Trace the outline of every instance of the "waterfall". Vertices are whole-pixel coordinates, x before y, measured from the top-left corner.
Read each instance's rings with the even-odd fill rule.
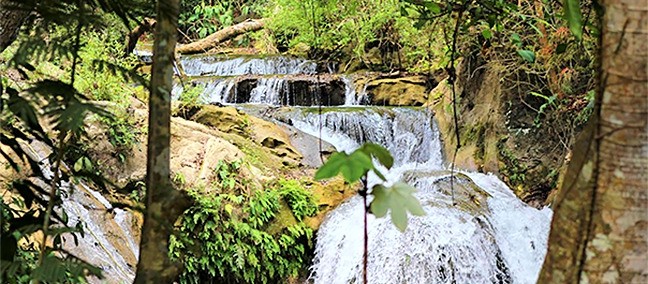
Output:
[[[403,180],[419,189],[417,196],[428,215],[421,217],[410,216],[408,229],[403,233],[397,230],[387,218],[377,219],[369,215],[369,248],[368,271],[369,283],[535,283],[544,257],[552,212],[548,209],[537,210],[524,204],[495,176],[463,171],[456,180],[453,195],[449,185],[450,173],[442,167],[441,142],[430,114],[423,110],[400,108],[342,108],[337,111],[328,111],[320,118],[310,110],[289,116],[294,126],[313,135],[319,135],[320,122],[322,127],[322,139],[332,144],[341,151],[351,151],[364,142],[374,142],[384,145],[395,156],[395,165],[387,177],[391,182]],[[315,255],[310,278],[316,283],[361,283],[363,237],[362,228],[363,206],[361,197],[354,197],[331,212],[321,226],[317,236]]]
[[[405,108],[358,107],[354,108],[340,108],[336,111],[328,111],[323,113],[321,117],[315,111],[308,111],[292,115],[290,118],[294,126],[307,133],[319,137],[319,124],[321,120],[324,134],[331,138],[321,137],[341,150],[349,152],[366,142],[373,142],[384,145],[395,158],[396,165],[413,164],[424,164],[429,168],[440,168],[442,164],[441,153],[441,144],[438,131],[435,127],[431,113],[423,109]]]
[[[289,86],[283,78],[272,77],[270,78],[261,78],[257,80],[257,84],[255,88],[250,92],[250,103],[260,103],[272,105],[291,105],[288,101],[289,96],[290,92]],[[283,103],[281,97],[285,98]]]
[[[366,93],[367,88],[367,84],[363,85],[360,93],[357,92],[357,88],[354,76],[350,75],[342,75],[341,78],[345,85],[345,106],[363,105],[368,103],[367,92]]]
[[[62,201],[61,207],[55,207],[55,211],[60,214],[63,210],[70,216],[66,225],[73,228],[80,224],[83,228],[84,235],[77,234],[75,239],[68,233],[62,235],[63,247],[66,251],[83,260],[102,269],[102,273],[105,279],[101,281],[93,278],[87,279],[92,283],[102,283],[106,281],[114,283],[129,283],[133,281],[135,276],[135,266],[139,253],[139,247],[132,231],[133,226],[132,222],[133,218],[132,213],[112,206],[101,194],[93,190],[81,181],[75,182],[62,180],[59,190]],[[34,141],[29,144],[21,142],[21,146],[35,161],[39,161],[45,179],[50,180],[54,177],[48,157],[52,150],[42,142]],[[35,180],[43,189],[50,187],[45,181]],[[78,246],[74,243],[78,241]]]
[[[218,76],[229,76],[253,74],[260,75],[285,74],[314,74],[317,70],[317,63],[303,59],[278,56],[261,58],[239,57],[229,59],[225,59],[211,56],[190,56],[181,58],[180,62],[186,75],[191,76],[201,76],[205,75]]]

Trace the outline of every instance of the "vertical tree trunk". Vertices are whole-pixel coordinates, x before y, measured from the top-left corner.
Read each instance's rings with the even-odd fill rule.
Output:
[[[602,53],[602,94],[590,138],[594,142],[589,148],[591,153],[576,158],[579,150],[581,156],[585,150],[575,148],[574,161],[581,161],[584,166],[576,172],[580,175],[568,175],[566,179],[577,180],[573,188],[568,181],[563,184],[561,196],[563,200],[556,206],[547,257],[538,283],[648,283],[648,99],[648,72],[647,68],[648,42],[648,7],[644,0],[606,0],[603,24]]]
[[[16,5],[20,3],[18,1],[4,0],[0,0],[0,52],[4,51],[15,39],[23,23],[28,16],[30,12],[26,9],[22,9]]]
[[[149,121],[147,159],[146,196],[146,208],[141,237],[139,262],[135,283],[173,283],[180,270],[179,266],[171,262],[168,256],[168,241],[175,221],[185,208],[188,203],[182,194],[173,188],[170,179],[170,110],[174,53],[176,42],[176,33],[179,8],[179,0],[159,0],[157,6],[157,23],[156,27],[149,104]]]

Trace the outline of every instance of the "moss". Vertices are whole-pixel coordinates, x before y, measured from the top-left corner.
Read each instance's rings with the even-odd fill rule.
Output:
[[[273,220],[268,227],[266,231],[272,235],[277,235],[287,228],[298,224],[298,222],[291,210],[285,201],[280,201],[281,206],[279,210],[275,215]]]

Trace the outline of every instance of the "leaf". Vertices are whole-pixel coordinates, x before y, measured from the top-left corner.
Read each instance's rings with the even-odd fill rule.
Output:
[[[408,221],[407,218],[407,214],[405,208],[400,206],[395,206],[391,209],[391,213],[392,223],[402,232],[406,231]]]
[[[233,207],[231,204],[226,204],[224,207],[225,210],[228,215],[232,215]]]
[[[535,61],[535,54],[533,51],[527,50],[518,50],[517,52],[522,58],[531,63],[534,63]]]
[[[389,208],[389,204],[387,194],[387,190],[384,186],[380,185],[373,186],[372,194],[374,198],[370,205],[371,211],[376,217],[380,218],[385,216]]]
[[[577,39],[582,40],[582,27],[583,27],[581,10],[580,7],[580,0],[564,0],[563,4],[565,12],[565,17],[568,23],[569,28],[572,33]]]
[[[567,44],[563,43],[559,44],[556,48],[556,54],[561,54],[565,52],[567,48]]]
[[[392,223],[401,231],[405,230],[408,222],[407,217],[407,211],[416,216],[422,216],[426,214],[419,202],[413,195],[417,190],[410,185],[399,182],[389,187],[385,187],[381,185],[374,186],[371,194],[375,196],[370,205],[371,210],[374,215],[379,218],[385,216],[389,209],[391,212]]]
[[[378,144],[372,143],[366,143],[361,146],[359,150],[363,152],[367,155],[371,157],[375,157],[380,163],[389,169],[393,166],[394,159],[388,150],[382,146]]]
[[[435,14],[437,14],[441,12],[441,8],[440,7],[437,3],[431,1],[427,1],[423,3],[426,8],[431,12]]]
[[[79,158],[75,163],[73,167],[74,171],[76,172],[80,172],[83,168],[83,160],[82,162],[83,157],[81,158]]]
[[[487,38],[487,40],[492,38],[492,34],[491,30],[487,29],[486,29],[482,31],[482,35],[486,40]]]
[[[343,152],[339,152],[335,153],[329,158],[325,164],[320,167],[315,175],[315,180],[320,180],[330,178],[335,176],[341,172],[345,180],[350,183],[357,181],[366,173],[371,169],[373,169],[373,165],[369,156],[362,151],[356,150],[350,155]]]
[[[518,47],[521,46],[521,39],[519,35],[520,34],[514,33],[511,36],[511,40],[513,43],[514,44],[518,46]]]

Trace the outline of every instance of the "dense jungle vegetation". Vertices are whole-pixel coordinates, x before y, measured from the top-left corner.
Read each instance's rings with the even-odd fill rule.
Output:
[[[570,161],[577,135],[597,112],[596,101],[600,102],[600,54],[604,5],[592,0],[491,0],[479,1],[377,0],[259,0],[184,0],[179,4],[178,29],[172,32],[180,46],[205,39],[209,35],[254,19],[264,19],[262,28],[232,36],[206,51],[216,54],[283,54],[336,64],[339,73],[372,72],[396,76],[416,74],[452,89],[452,101],[440,106],[454,117],[454,137],[448,138],[448,145],[456,148],[485,139],[489,130],[465,115],[474,107],[472,99],[482,80],[497,80],[508,114],[501,114],[510,133],[533,133],[528,139],[552,149],[551,153],[535,153],[554,157],[556,166],[537,171],[506,144],[514,139],[498,139],[496,152],[501,161],[495,167],[508,185],[522,198],[543,207],[549,196],[566,196],[558,191],[562,167]],[[148,204],[144,179],[124,184],[105,178],[111,173],[109,160],[124,162],[133,149],[143,144],[152,127],[135,114],[137,104],[148,101],[155,91],[170,93],[170,89],[151,89],[151,66],[127,48],[129,35],[135,34],[138,52],[147,51],[159,33],[144,19],[161,19],[151,1],[96,0],[30,1],[0,0],[0,24],[16,33],[0,33],[0,153],[4,158],[0,175],[2,191],[2,256],[1,283],[83,283],[102,274],[102,269],[64,252],[63,235],[92,233],[82,226],[67,227],[68,215],[54,209],[63,203],[57,188],[84,181],[104,193],[118,196],[115,207],[143,211]],[[313,177],[295,178],[295,167],[281,166],[270,180],[259,183],[250,180],[255,174],[244,169],[262,159],[259,150],[240,141],[248,160],[218,162],[209,183],[189,186],[182,173],[169,173],[169,184],[183,192],[178,199],[180,217],[169,222],[173,234],[166,247],[170,261],[184,267],[170,278],[181,283],[294,283],[304,280],[313,251],[314,233],[306,220],[320,212],[311,188],[316,187]],[[173,114],[185,118],[200,108],[199,89],[188,89],[171,105]],[[23,142],[37,139],[52,148],[45,162],[39,161]],[[97,136],[106,137],[113,150],[102,161],[90,146]],[[347,157],[332,156],[349,184],[360,180],[372,167],[358,173],[340,166]],[[380,149],[358,154],[371,165],[371,157],[387,159]],[[486,161],[484,146],[470,156],[479,161]],[[248,120],[238,127],[243,137],[251,132]],[[329,169],[315,179],[334,177],[339,171]],[[375,203],[377,215],[386,215],[385,204]],[[417,202],[407,204],[410,214],[420,212]],[[483,76],[485,70],[498,70],[497,77]],[[586,229],[585,244],[594,237]],[[590,213],[582,220],[599,220]],[[391,187],[375,195],[379,200]],[[281,223],[287,213],[292,221]],[[455,86],[464,90],[455,95]]]

